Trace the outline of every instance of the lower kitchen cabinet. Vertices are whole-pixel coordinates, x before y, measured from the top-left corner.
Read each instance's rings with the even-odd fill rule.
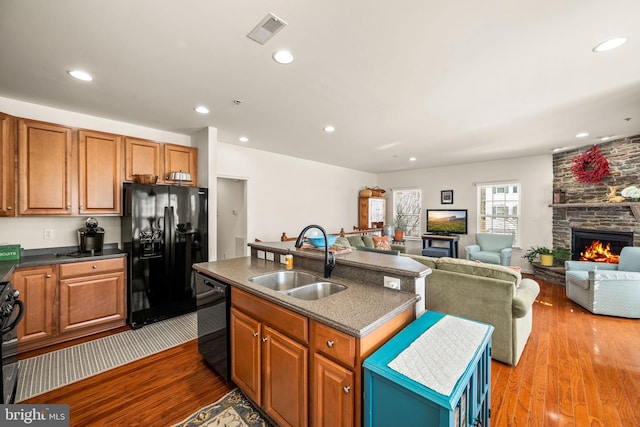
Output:
[[[311,411],[314,426],[354,426],[355,394],[355,375],[353,371],[342,366],[319,354],[313,354],[313,388],[311,392],[312,399]]]
[[[13,286],[20,294],[20,299],[25,303],[26,315],[18,325],[19,348],[21,352],[24,347],[28,347],[49,340],[57,336],[57,325],[58,313],[54,308],[57,295],[57,265],[52,265],[19,269],[14,272],[12,280]]]
[[[96,261],[81,262],[60,265],[59,298],[59,334],[66,334],[100,328],[104,325],[124,326],[126,319],[125,297],[126,293],[125,280],[125,257]]]
[[[116,258],[28,268],[20,268],[15,271],[12,279],[14,286],[20,293],[20,298],[25,302],[25,316],[18,328],[19,351],[24,352],[126,325],[126,291],[125,258]]]
[[[296,425],[300,426],[307,425],[307,406],[308,348],[267,326],[263,326],[263,336],[262,340],[265,346],[263,355],[264,377],[264,396],[263,407],[266,413],[281,425]]]
[[[308,349],[304,342],[308,335],[306,318],[249,294],[234,288],[232,292],[232,304],[230,324],[231,352],[231,378],[246,395],[263,409],[265,413],[281,426],[308,426]],[[291,335],[285,335],[288,329]],[[298,341],[301,337],[303,342]]]
[[[353,337],[323,323],[313,320],[234,287],[231,291],[232,304],[230,325],[231,343],[231,377],[234,383],[269,416],[281,426],[360,426],[362,419],[362,361],[415,318],[415,312],[412,306],[394,316],[363,338]]]

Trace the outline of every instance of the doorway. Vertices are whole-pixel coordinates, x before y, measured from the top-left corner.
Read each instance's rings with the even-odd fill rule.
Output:
[[[219,178],[217,180],[217,250],[217,260],[221,260],[238,257],[243,257],[247,255],[247,225],[246,202],[246,180],[233,178]]]

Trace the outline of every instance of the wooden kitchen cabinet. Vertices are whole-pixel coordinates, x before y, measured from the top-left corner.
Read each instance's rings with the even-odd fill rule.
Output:
[[[126,321],[126,273],[125,267],[126,257],[114,258],[28,268],[17,268],[13,276],[13,283],[25,305],[25,316],[18,326],[18,335],[19,351],[24,352],[123,326]]]
[[[164,144],[164,182],[171,184],[177,184],[180,182],[169,178],[171,172],[181,172],[189,173],[191,177],[191,180],[182,181],[182,185],[195,186],[197,185],[197,148],[186,146],[170,144]]]
[[[114,327],[124,326],[126,319],[126,313],[125,258],[110,259],[81,262],[60,265],[59,298],[59,334],[64,334],[76,336],[85,335]]]
[[[385,225],[386,207],[386,199],[382,197],[359,197],[358,220],[358,226],[360,229],[381,228]]]
[[[16,206],[16,174],[17,170],[16,165],[16,143],[17,123],[16,118],[0,113],[0,175],[1,179],[0,186],[0,217],[11,217],[16,216],[17,211]]]
[[[352,369],[348,369],[319,354],[313,354],[313,388],[311,392],[312,426],[353,426],[355,421],[354,417],[355,405],[355,375]]]
[[[243,392],[257,404],[275,421],[282,426],[308,426],[308,325],[308,321],[305,317],[232,287],[232,303],[230,327],[231,331],[231,378]]]
[[[163,182],[163,173],[162,169],[163,163],[163,155],[162,144],[152,141],[129,137],[125,137],[125,181],[134,181],[134,174],[143,175],[148,174],[158,176],[159,182]]]
[[[414,308],[408,308],[386,322],[363,338],[356,338],[315,320],[310,320],[311,339],[310,349],[312,361],[310,382],[311,408],[311,426],[362,426],[362,366],[364,359],[415,319]]]
[[[123,142],[121,136],[81,129],[78,133],[79,157],[79,215],[121,214],[121,207],[123,172]]]
[[[260,341],[261,323],[249,316],[232,307],[230,317],[230,336],[232,360],[231,369],[231,377],[235,384],[239,386],[247,397],[254,401],[257,405],[262,406],[261,393],[262,376],[261,361],[261,346]]]
[[[63,126],[23,119],[19,119],[18,123],[19,157],[19,215],[71,215],[77,211],[76,206],[77,201],[72,198],[72,191],[73,179],[77,170],[74,166],[76,160],[73,133],[71,128]]]
[[[58,330],[57,326],[58,314],[56,309],[57,291],[57,266],[52,265],[38,267],[17,269],[14,273],[12,278],[13,286],[20,294],[20,299],[25,303],[25,315],[23,319],[18,325],[18,339],[20,351],[29,346],[33,347],[32,343],[36,343],[51,339],[57,335]]]

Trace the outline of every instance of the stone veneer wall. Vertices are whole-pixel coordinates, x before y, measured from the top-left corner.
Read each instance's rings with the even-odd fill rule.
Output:
[[[608,203],[604,205],[597,205],[607,201],[610,186],[617,186],[619,196],[621,190],[627,186],[632,185],[640,186],[640,135],[598,144],[598,151],[609,161],[610,175],[604,178],[602,184],[585,184],[576,182],[570,168],[573,158],[591,148],[590,146],[553,155],[553,190],[564,190],[566,194],[566,206],[553,208],[553,246],[571,248],[571,228],[596,229],[612,231],[634,232],[634,246],[640,246],[640,224],[634,216],[629,206],[621,206],[614,203]],[[593,202],[594,206],[571,206],[572,203],[589,204]]]

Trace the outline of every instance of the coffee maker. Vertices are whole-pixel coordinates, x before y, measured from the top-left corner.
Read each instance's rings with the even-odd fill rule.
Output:
[[[93,256],[96,252],[101,253],[103,249],[104,237],[104,229],[98,226],[98,222],[96,218],[90,217],[85,221],[85,227],[78,229],[78,235],[79,249],[80,253],[85,253],[90,252]]]

